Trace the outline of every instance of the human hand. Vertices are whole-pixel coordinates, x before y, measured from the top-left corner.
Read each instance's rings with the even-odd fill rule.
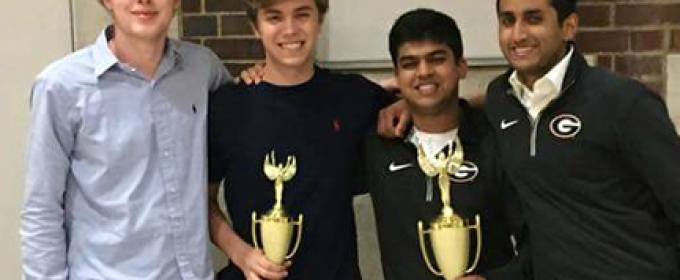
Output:
[[[379,81],[378,83],[381,87],[387,91],[391,92],[395,92],[399,91],[399,89],[397,81],[395,76],[393,76]]]
[[[247,280],[282,279],[288,276],[287,269],[290,265],[290,261],[287,261],[283,264],[278,264],[273,262],[266,258],[266,257],[262,251],[249,246],[237,257],[234,257],[232,260],[236,266],[240,268],[244,274]]]
[[[381,110],[378,117],[377,130],[378,134],[384,137],[390,138],[403,137],[407,126],[411,123],[411,118],[409,107],[404,100],[400,100]]]
[[[486,100],[486,97],[485,93],[481,92],[476,92],[472,94],[467,94],[464,98],[467,100],[471,107],[480,108],[482,108]]]
[[[257,63],[252,66],[244,70],[240,73],[240,82],[242,82],[249,85],[252,84],[258,84],[263,80],[264,74],[265,64],[261,63]]]

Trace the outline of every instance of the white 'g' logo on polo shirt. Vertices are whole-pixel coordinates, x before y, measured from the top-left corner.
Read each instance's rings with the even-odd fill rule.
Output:
[[[582,127],[581,120],[576,116],[572,114],[562,114],[555,117],[550,123],[549,127],[552,134],[556,137],[563,139],[567,139],[574,138],[580,131]]]

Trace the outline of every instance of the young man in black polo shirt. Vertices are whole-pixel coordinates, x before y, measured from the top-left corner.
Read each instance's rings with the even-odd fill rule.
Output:
[[[232,263],[218,274],[217,279],[309,279],[342,280],[360,279],[357,261],[356,235],[352,205],[353,196],[360,186],[361,153],[364,136],[374,125],[377,111],[393,99],[382,88],[357,75],[343,75],[313,66],[313,52],[322,20],[328,5],[327,0],[247,0],[249,17],[264,46],[266,58],[263,81],[256,85],[229,85],[211,95],[209,118],[209,169],[211,208],[211,235],[213,242],[231,259]],[[263,172],[263,161],[269,151],[275,151],[279,162],[290,156],[297,157],[297,174],[284,185],[283,206],[290,216],[304,215],[301,244],[289,267],[273,263],[251,245],[251,212],[263,213],[272,208],[274,201],[274,188]],[[217,205],[217,190],[223,180],[225,187],[224,196],[232,222],[228,224]]]
[[[402,15],[395,23],[390,32],[389,45],[397,82],[402,95],[412,114],[413,126],[404,139],[386,139],[375,134],[369,135],[366,145],[367,169],[367,182],[374,205],[384,274],[386,280],[441,279],[429,271],[422,257],[418,239],[417,221],[429,223],[441,213],[442,206],[439,187],[435,180],[428,178],[419,167],[416,146],[424,147],[426,156],[431,159],[457,137],[461,140],[464,151],[464,164],[451,179],[451,196],[453,208],[464,218],[472,220],[477,213],[482,217],[483,249],[477,272],[484,272],[506,264],[514,255],[511,239],[514,231],[519,227],[518,209],[512,193],[502,183],[500,170],[497,166],[492,131],[481,111],[468,106],[466,102],[458,98],[458,81],[466,77],[467,67],[460,32],[454,20],[445,14],[427,9],[417,9]]]

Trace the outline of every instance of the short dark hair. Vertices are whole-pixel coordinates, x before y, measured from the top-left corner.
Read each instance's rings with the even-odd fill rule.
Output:
[[[399,48],[404,44],[409,42],[432,41],[438,43],[444,44],[453,52],[455,61],[458,62],[463,56],[463,47],[461,33],[454,19],[443,13],[431,9],[419,8],[405,13],[398,18],[393,25],[389,33],[389,50],[393,64],[396,66],[399,54]]]
[[[256,23],[257,19],[257,15],[258,9],[268,7],[273,4],[277,1],[282,1],[280,0],[241,0],[245,3],[246,9],[246,14],[249,19],[252,23]],[[323,18],[328,10],[329,4],[329,0],[314,0],[316,6],[319,12],[319,15]],[[225,1],[227,0],[220,0]]]
[[[567,17],[573,13],[576,13],[576,8],[578,0],[549,0],[551,6],[557,11],[558,21],[561,25]],[[496,10],[498,14],[500,11],[500,0],[496,0]]]

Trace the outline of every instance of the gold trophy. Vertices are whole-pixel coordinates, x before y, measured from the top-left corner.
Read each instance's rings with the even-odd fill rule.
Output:
[[[288,181],[296,174],[296,160],[294,156],[288,156],[285,166],[281,163],[277,164],[274,155],[274,151],[266,155],[264,163],[264,172],[269,180],[274,181],[275,197],[275,206],[258,220],[257,213],[252,212],[252,234],[253,242],[255,247],[264,251],[266,257],[271,261],[280,264],[294,255],[297,250],[301,240],[303,217],[301,213],[296,220],[288,217],[283,208],[282,200],[283,196],[283,182]],[[297,228],[297,236],[292,251],[288,253],[295,225]],[[263,243],[259,243],[257,227],[258,223],[260,226],[260,235]]]
[[[479,215],[475,216],[475,225],[469,225],[458,215],[454,211],[451,205],[449,175],[454,175],[463,163],[463,148],[457,136],[455,142],[455,150],[451,153],[452,147],[450,142],[448,155],[445,150],[437,154],[434,163],[427,158],[421,146],[418,147],[418,161],[421,168],[427,176],[432,177],[438,176],[438,181],[443,207],[442,212],[430,225],[430,229],[424,229],[423,222],[418,221],[418,233],[421,251],[427,267],[436,275],[448,280],[461,276],[474,270],[478,263],[481,252],[482,245],[480,219]],[[469,255],[469,230],[476,230],[477,245],[475,258],[472,264],[468,269]],[[436,270],[429,257],[425,240],[427,235],[430,235],[433,254],[440,271]]]

